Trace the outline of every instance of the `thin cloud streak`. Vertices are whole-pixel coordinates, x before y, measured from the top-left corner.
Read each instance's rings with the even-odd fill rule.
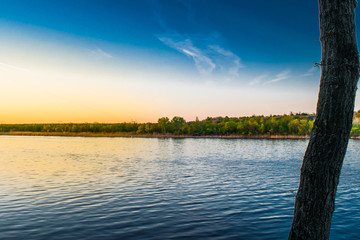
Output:
[[[161,8],[157,1],[155,1],[154,17],[156,22],[163,28],[164,33],[155,35],[159,40],[169,47],[174,49],[192,59],[198,71],[201,75],[209,76],[211,74],[219,74],[227,78],[229,77],[233,79],[239,77],[239,69],[244,67],[240,59],[237,55],[221,46],[222,38],[220,33],[215,31],[211,33],[198,35],[190,34],[180,34],[175,28],[175,30],[167,25],[167,23],[161,14]],[[187,19],[189,22],[193,22],[196,16],[191,4],[184,2],[180,2],[185,7]]]
[[[161,35],[157,38],[168,46],[175,49],[181,53],[185,54],[187,56],[191,57],[195,63],[195,65],[200,73],[203,74],[210,74],[216,68],[216,64],[202,51],[198,48],[195,47],[192,42],[191,39],[187,38],[185,39],[181,39],[180,36],[176,35],[169,36],[163,35],[165,36]]]
[[[281,81],[282,81],[289,78],[290,76],[290,70],[285,70],[276,75],[276,78],[273,79],[263,83],[263,85],[266,85]]]
[[[245,66],[241,63],[241,59],[236,55],[232,52],[221,47],[217,45],[210,45],[209,48],[220,54],[227,62],[226,66],[227,65],[229,66],[228,73],[231,75],[238,77],[239,75],[239,69],[244,67]]]
[[[98,48],[94,50],[90,50],[90,55],[91,55],[96,58],[99,59],[106,59],[113,58],[113,56],[109,53],[100,48]]]
[[[305,73],[299,76],[303,77],[306,77],[313,76],[317,69],[316,67],[311,67],[313,68],[307,69],[309,70]]]
[[[13,70],[20,71],[24,71],[28,72],[29,70],[25,68],[19,67],[14,65],[8,64],[1,62],[0,63],[0,68],[3,68]]]
[[[259,84],[267,77],[269,76],[267,74],[263,74],[255,78],[249,82],[248,81],[248,86],[253,86]]]
[[[195,37],[185,36],[175,33],[171,34],[161,34],[157,35],[157,38],[166,45],[189,57],[193,59],[194,63],[200,74],[204,75],[208,75],[216,72],[233,77],[239,77],[239,70],[245,66],[241,63],[241,59],[237,55],[230,51],[218,45],[210,44],[204,46],[202,40]]]

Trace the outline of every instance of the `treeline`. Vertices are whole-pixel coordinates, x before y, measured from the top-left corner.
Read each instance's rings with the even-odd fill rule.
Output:
[[[167,117],[159,118],[157,123],[138,123],[134,122],[126,123],[107,124],[103,123],[70,123],[48,124],[0,124],[0,132],[35,132],[58,133],[99,133],[108,134],[125,133],[133,135],[157,135],[161,134],[178,135],[201,136],[244,135],[250,136],[257,135],[290,135],[303,136],[310,135],[313,124],[315,118],[314,114],[299,113],[295,114],[262,116],[240,117],[207,117],[206,119],[186,122],[182,117],[174,116],[171,120]],[[354,113],[354,117],[353,126],[351,132],[351,137],[360,137],[360,110]]]
[[[140,124],[134,122],[134,123],[105,124],[101,123],[69,123],[47,124],[0,124],[0,132],[49,132],[70,133],[81,133],[85,132],[94,133],[108,133],[127,132],[131,132],[135,133],[137,130]]]
[[[298,114],[242,117],[207,117],[206,119],[187,122],[182,117],[174,116],[171,120],[167,117],[160,118],[157,123],[138,123],[134,122],[128,123],[106,124],[102,123],[72,123],[50,124],[0,124],[0,132],[31,132],[76,133],[120,133],[143,134],[160,134],[183,135],[197,136],[212,135],[291,135],[304,136],[310,134],[315,116],[313,114],[299,113]]]

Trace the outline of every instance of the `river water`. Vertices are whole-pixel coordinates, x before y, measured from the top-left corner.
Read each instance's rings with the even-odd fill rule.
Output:
[[[260,140],[238,139],[158,139],[124,138],[37,137],[21,136],[0,136],[0,239],[62,239],[214,239],[286,239],[290,228],[302,157],[307,145],[308,140]],[[360,195],[359,191],[360,179],[360,141],[351,140],[344,164],[338,190],[331,234],[331,239],[358,239],[360,234]]]

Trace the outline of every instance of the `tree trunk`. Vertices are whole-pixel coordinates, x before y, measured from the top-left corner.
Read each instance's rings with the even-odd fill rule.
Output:
[[[318,240],[329,239],[332,215],[335,208],[335,197],[341,169],[351,131],[355,97],[359,75],[359,59],[357,47],[355,28],[355,17],[354,10],[356,6],[356,0],[319,0],[320,22],[320,37],[322,49],[320,88],[317,107],[317,115],[307,149],[304,156],[300,177],[300,182],[295,202],[294,216],[289,236],[289,240],[300,239],[307,239]]]

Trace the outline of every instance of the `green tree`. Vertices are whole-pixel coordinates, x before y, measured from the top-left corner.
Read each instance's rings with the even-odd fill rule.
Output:
[[[137,131],[135,132],[138,134],[142,134],[146,132],[145,129],[145,124],[140,124],[138,127]]]
[[[176,116],[174,116],[171,121],[171,122],[174,126],[175,128],[175,132],[176,134],[180,134],[182,126],[187,123],[186,122],[184,119],[184,118]]]
[[[161,133],[165,133],[167,132],[167,128],[170,123],[170,122],[168,117],[161,117],[163,118],[159,118],[158,121],[158,125],[161,130]]]

